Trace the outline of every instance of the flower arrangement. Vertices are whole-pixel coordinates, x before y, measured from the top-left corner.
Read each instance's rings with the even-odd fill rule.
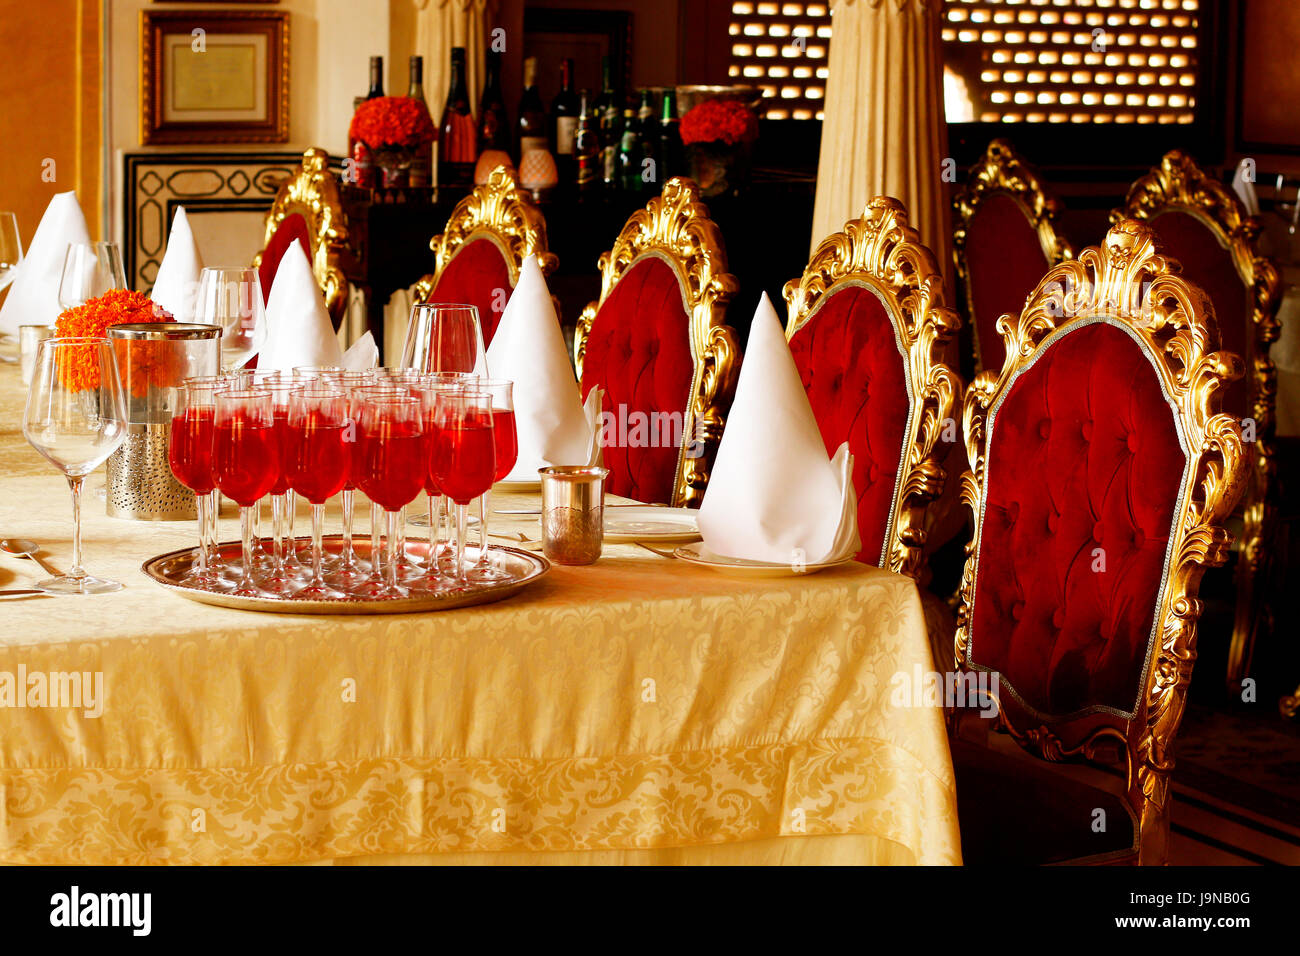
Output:
[[[737,100],[711,99],[699,103],[687,112],[680,122],[680,134],[684,145],[720,142],[730,146],[753,142],[758,136],[758,122],[753,110],[746,104]]]
[[[121,289],[113,289],[89,300],[82,305],[64,311],[56,320],[55,333],[58,337],[79,337],[106,338],[109,326],[131,323],[175,322],[174,316],[142,293]],[[84,354],[77,348],[68,355],[68,363],[59,372],[64,384],[75,391],[99,387],[99,369],[94,358],[95,353],[88,348]],[[132,392],[147,387],[151,379],[168,375],[168,369],[157,369],[157,376],[143,375],[133,380]]]
[[[437,134],[428,110],[421,101],[407,97],[385,96],[366,100],[358,107],[350,123],[349,136],[351,140],[363,142],[373,150],[392,148],[413,148],[428,145],[436,140]]]

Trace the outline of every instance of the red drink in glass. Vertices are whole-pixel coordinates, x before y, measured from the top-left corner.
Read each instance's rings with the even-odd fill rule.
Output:
[[[441,480],[442,491],[459,505],[466,505],[473,499],[490,489],[495,471],[495,454],[492,419],[487,416],[468,417],[456,427],[443,430],[447,451],[446,477]]]
[[[237,412],[223,423],[214,427],[214,469],[217,486],[223,494],[244,507],[251,507],[269,492],[277,479],[280,469],[279,451],[273,424],[262,424]]]
[[[276,495],[286,494],[290,487],[288,465],[292,444],[292,437],[289,425],[289,410],[287,406],[281,406],[277,405],[274,411],[274,432],[280,458],[281,466],[269,494]]]
[[[384,421],[362,429],[358,446],[359,469],[356,474],[358,486],[376,503],[389,512],[396,512],[414,500],[423,489],[426,481],[427,444],[418,423]]]
[[[214,426],[215,408],[210,406],[192,406],[172,419],[169,452],[169,462],[173,473],[178,481],[197,495],[206,495],[216,487],[213,465]]]
[[[497,409],[492,410],[495,457],[495,468],[493,483],[501,481],[507,477],[516,463],[518,456],[518,446],[515,416],[513,409]]]
[[[290,440],[292,452],[284,470],[288,476],[289,485],[312,504],[321,504],[344,489],[351,472],[350,442],[345,441],[346,425],[331,421],[317,412],[307,412],[294,430]]]

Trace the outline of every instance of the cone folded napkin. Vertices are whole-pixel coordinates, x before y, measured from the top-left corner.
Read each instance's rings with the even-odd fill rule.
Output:
[[[86,221],[73,190],[54,195],[45,211],[23,259],[16,269],[16,275],[0,311],[0,333],[16,334],[20,325],[29,324],[53,325],[61,312],[58,296],[61,274],[69,243],[90,243]]]
[[[194,321],[198,283],[203,267],[203,261],[190,227],[184,207],[179,207],[174,218],[165,253],[151,292],[151,299],[173,315],[178,322],[186,323]]]
[[[547,285],[534,256],[528,256],[521,266],[519,281],[510,298],[487,353],[487,365],[492,377],[512,380],[519,453],[519,457],[507,481],[537,481],[537,469],[553,465],[584,465],[600,461],[599,426],[602,389],[593,388],[584,407]]]
[[[258,361],[258,370],[277,370],[288,371],[301,366],[336,366],[341,364],[342,352],[321,292],[300,242],[292,242],[278,265],[266,308],[267,338]]]
[[[834,562],[854,556],[859,549],[855,495],[851,477],[852,458],[845,442],[830,459],[773,306],[764,294],[753,321],[735,395],[698,519],[704,547],[716,555],[770,563],[807,565]]]
[[[378,364],[379,356],[378,349],[371,332],[367,331],[344,351],[339,365],[350,371],[365,371],[375,368]]]

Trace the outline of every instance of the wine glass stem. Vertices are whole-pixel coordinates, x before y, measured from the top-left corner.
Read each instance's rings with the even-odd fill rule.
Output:
[[[429,543],[427,557],[427,568],[429,576],[436,576],[438,571],[437,562],[437,549],[440,537],[439,516],[437,512],[436,496],[431,494],[427,496],[428,510]]]
[[[200,574],[206,576],[208,569],[208,547],[207,508],[208,496],[204,494],[195,494],[196,512],[199,536],[198,561],[198,569]]]
[[[296,560],[296,541],[294,534],[294,515],[296,508],[296,501],[295,492],[291,489],[285,493],[285,509],[286,533],[288,541],[287,549],[295,549],[289,552]]]
[[[488,553],[488,522],[490,490],[479,497],[478,506],[479,504],[480,532],[479,536],[480,550],[479,558],[476,564],[476,568],[485,568],[489,566]]]
[[[458,580],[465,580],[464,558],[466,529],[467,505],[456,503],[456,542],[455,575]]]
[[[387,523],[388,557],[386,567],[386,583],[388,589],[396,589],[398,568],[401,560],[400,547],[400,542],[398,538],[398,519],[401,511],[386,511]]]
[[[219,527],[218,522],[220,511],[220,491],[215,489],[208,494],[207,511],[207,530],[208,538],[211,548],[211,564],[215,568],[221,564],[218,547],[219,541]]]
[[[255,560],[253,550],[253,526],[255,507],[241,505],[240,510],[241,532],[243,563],[240,588],[255,588],[255,583],[253,575]]]
[[[77,579],[83,578],[85,574],[82,564],[81,519],[81,493],[84,480],[83,476],[69,477],[68,480],[72,497],[74,525],[72,567],[66,577]]]
[[[272,500],[273,565],[277,577],[283,572],[284,566],[284,508],[286,495],[273,495]]]
[[[312,587],[321,588],[325,585],[323,578],[323,557],[322,534],[324,511],[324,503],[318,504],[313,503],[311,507],[312,517],[312,566],[313,570]]]
[[[342,567],[350,568],[354,565],[353,536],[354,491],[346,488],[342,493],[343,548],[342,555]]]

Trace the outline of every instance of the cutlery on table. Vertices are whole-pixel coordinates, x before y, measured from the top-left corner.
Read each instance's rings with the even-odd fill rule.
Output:
[[[676,559],[676,555],[674,552],[661,550],[650,546],[637,540],[636,544],[646,550],[661,557],[668,559]]]
[[[0,550],[12,556],[34,560],[52,577],[59,577],[60,573],[42,558],[38,554],[40,548],[36,543],[27,539],[17,538],[0,540]]]
[[[0,589],[0,597],[26,595],[47,595],[48,592],[38,589]]]

